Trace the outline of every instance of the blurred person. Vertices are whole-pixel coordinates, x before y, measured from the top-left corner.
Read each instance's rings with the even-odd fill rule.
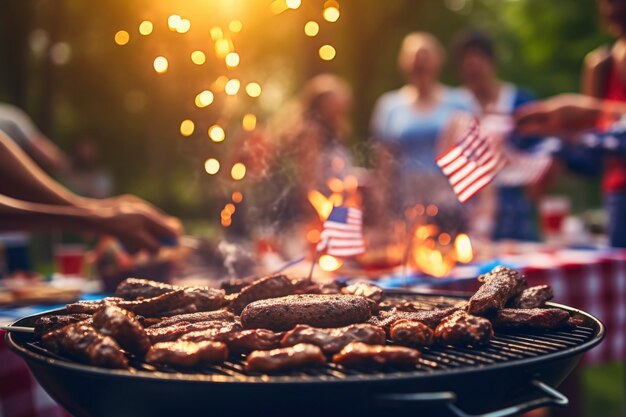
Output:
[[[49,173],[58,175],[66,172],[68,167],[67,158],[53,142],[40,132],[26,113],[17,107],[6,103],[0,103],[0,134],[2,132],[23,150],[40,166]],[[7,272],[26,271],[31,270],[31,261],[29,251],[30,236],[26,233],[16,231],[0,233],[0,245],[4,248]]]
[[[445,61],[445,53],[441,44],[433,35],[423,32],[413,32],[404,37],[398,58],[398,65],[407,83],[399,89],[383,94],[376,103],[371,122],[372,133],[377,146],[377,164],[380,172],[377,179],[384,183],[378,188],[386,191],[385,201],[400,215],[408,208],[416,204],[437,204],[440,213],[450,215],[454,222],[461,218],[460,205],[447,180],[436,163],[435,158],[443,149],[438,142],[455,116],[472,111],[472,103],[469,94],[442,84],[439,80],[440,73]]]
[[[530,104],[519,109],[516,115],[518,132],[526,134],[545,134],[558,135],[583,150],[589,155],[603,157],[607,162],[607,173],[605,173],[605,190],[606,196],[605,203],[609,218],[608,233],[611,246],[625,248],[626,244],[626,192],[622,192],[620,188],[612,189],[620,184],[618,174],[626,169],[626,124],[623,120],[626,116],[626,101],[602,100],[587,96],[571,94],[564,94],[539,102]],[[607,120],[617,121],[607,129],[599,130],[598,126],[604,126]],[[608,162],[621,162],[621,164],[611,166]],[[606,179],[609,174],[613,174],[613,178]],[[607,181],[610,186],[607,191]]]
[[[503,136],[503,146],[513,154],[520,152],[533,152],[532,147],[536,144],[536,140],[522,140],[518,135],[511,133],[513,126],[511,120],[513,112],[521,106],[534,100],[534,96],[529,92],[509,82],[498,79],[496,53],[493,41],[484,33],[477,31],[467,31],[457,36],[453,46],[457,70],[465,88],[469,91],[475,100],[484,129],[491,129],[494,134]],[[493,224],[483,226],[490,230],[491,237],[496,240],[509,239],[525,241],[537,241],[538,235],[533,217],[533,205],[527,195],[524,185],[510,185],[504,182],[502,174],[494,180],[494,207],[485,210],[493,211]],[[484,199],[486,194],[482,193],[478,197]],[[503,171],[508,169],[504,166]]]
[[[136,252],[144,249],[153,252],[158,250],[164,241],[176,239],[182,231],[179,221],[162,213],[155,207],[137,197],[125,196],[101,200],[79,197],[61,186],[44,172],[14,143],[7,136],[0,132],[0,231],[46,231],[63,229],[79,232],[87,232],[115,236],[129,252]]]
[[[73,146],[71,157],[71,165],[65,177],[68,186],[71,190],[84,197],[97,198],[103,198],[110,197],[113,193],[113,181],[111,173],[99,166],[99,149],[95,140],[88,136],[82,136],[76,140]]]

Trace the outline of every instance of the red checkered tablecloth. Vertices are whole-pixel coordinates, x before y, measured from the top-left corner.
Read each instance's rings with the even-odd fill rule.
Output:
[[[24,361],[10,350],[6,345],[4,338],[5,332],[0,330],[0,417],[68,417],[61,407],[50,397],[36,381],[28,369]]]

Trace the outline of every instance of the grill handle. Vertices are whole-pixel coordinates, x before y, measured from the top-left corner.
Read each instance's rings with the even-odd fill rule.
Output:
[[[554,406],[563,407],[567,406],[569,402],[568,398],[558,391],[545,383],[538,380],[534,379],[529,382],[535,387],[542,391],[545,395],[541,397],[498,410],[479,415],[469,414],[465,412],[455,405],[456,399],[456,395],[452,392],[418,393],[409,393],[387,394],[380,395],[377,399],[381,404],[399,406],[405,403],[411,403],[424,402],[435,403],[440,402],[445,404],[451,413],[457,417],[508,417],[517,416],[524,412],[545,406]]]

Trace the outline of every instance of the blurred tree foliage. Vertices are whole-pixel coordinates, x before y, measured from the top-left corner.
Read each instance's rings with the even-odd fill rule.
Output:
[[[433,31],[447,47],[457,32],[468,27],[480,27],[493,35],[497,43],[502,76],[543,96],[565,91],[577,91],[582,60],[588,51],[608,41],[598,23],[594,0],[400,0],[374,1],[340,0],[341,18],[334,24],[321,20],[322,0],[303,0],[302,8],[273,17],[268,8],[269,1],[217,0],[158,1],[154,0],[111,0],[104,2],[76,0],[27,0],[0,3],[0,99],[20,105],[32,116],[43,131],[67,149],[77,134],[88,133],[100,143],[104,163],[115,173],[118,191],[137,193],[182,216],[218,219],[219,209],[234,188],[228,184],[230,153],[246,144],[238,143],[241,111],[257,113],[260,122],[268,120],[306,78],[323,71],[333,71],[347,78],[354,88],[354,144],[362,162],[367,165],[367,142],[369,119],[374,102],[382,92],[401,86],[403,81],[396,67],[397,50],[404,35],[413,30]],[[263,100],[240,98],[217,97],[214,104],[202,110],[194,106],[193,97],[222,74],[264,84]],[[245,29],[233,38],[243,61],[238,69],[228,70],[212,53],[213,46],[206,30],[201,36],[196,28],[221,24],[240,16]],[[185,36],[167,30],[166,19],[172,12],[191,18],[192,30]],[[216,120],[225,125],[229,138],[221,144],[207,140],[207,128]],[[213,178],[202,170],[205,158],[219,155],[224,169]],[[316,49],[323,43],[332,43],[339,52],[333,62],[320,61]],[[301,27],[311,18],[321,22],[321,32],[317,38],[306,38]],[[168,73],[159,75],[151,67],[156,55],[166,55],[171,63]],[[196,122],[196,131],[191,138],[182,138],[178,131],[181,120],[190,118]],[[201,67],[190,64],[189,55],[194,48],[207,50],[207,63]],[[154,33],[146,38],[137,34],[138,23],[145,19],[155,22]],[[123,28],[131,34],[130,44],[120,47],[113,42],[114,33]],[[457,83],[451,59],[443,77],[446,83]]]

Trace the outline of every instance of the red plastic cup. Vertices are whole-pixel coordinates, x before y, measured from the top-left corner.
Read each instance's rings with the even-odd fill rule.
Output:
[[[567,197],[557,196],[549,196],[542,199],[539,206],[540,222],[541,220],[542,229],[546,237],[551,237],[561,235],[564,221],[570,212],[570,202]]]
[[[84,246],[79,244],[63,244],[55,246],[55,257],[57,269],[57,272],[63,275],[70,276],[80,276],[83,271],[85,252]]]

